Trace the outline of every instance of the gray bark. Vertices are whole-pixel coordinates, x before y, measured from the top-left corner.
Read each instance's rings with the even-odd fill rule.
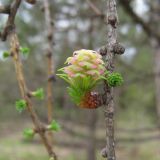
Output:
[[[160,45],[153,45],[153,41],[152,44],[154,52],[153,61],[154,59],[154,65],[155,81],[155,91],[156,107],[158,120],[158,124],[160,128]]]
[[[150,39],[151,45],[153,49],[153,58],[155,78],[155,90],[156,106],[158,120],[158,124],[160,128],[160,41],[153,36]],[[151,21],[150,25],[151,25],[153,29],[157,31],[157,35],[158,34],[160,33],[160,0],[156,0],[151,3],[150,18],[150,23]]]

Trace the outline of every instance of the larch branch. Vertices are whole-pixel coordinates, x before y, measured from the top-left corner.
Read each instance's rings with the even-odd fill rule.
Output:
[[[46,27],[45,26],[47,33],[47,37],[48,47],[46,51],[47,63],[48,76],[47,89],[47,103],[48,119],[48,123],[51,123],[53,114],[53,82],[55,79],[54,71],[53,54],[54,36],[53,38],[54,24],[51,17],[50,8],[50,4],[48,0],[45,0],[44,3],[44,11]],[[51,142],[53,142],[53,134],[52,132],[48,132],[49,137]]]
[[[0,13],[3,14],[10,14],[10,5],[0,5]]]
[[[107,83],[108,82],[104,82],[104,89],[105,93],[104,97],[105,105],[105,112],[106,130],[106,144],[105,151],[106,159],[109,160],[116,160],[115,149],[114,127],[114,110],[115,110],[113,98],[113,88],[109,87]],[[107,0],[107,23],[108,28],[107,43],[107,53],[105,57],[106,59],[105,58],[106,69],[111,72],[115,71],[114,70],[114,54],[113,50],[114,46],[117,42],[117,33],[116,33],[118,22],[118,17],[116,8],[116,4],[115,0]],[[101,154],[104,155],[104,152]]]
[[[140,17],[135,13],[130,5],[129,1],[127,0],[121,0],[119,1],[121,5],[128,14],[130,15],[134,22],[135,22],[141,25],[144,30],[145,31],[147,35],[152,36],[158,40],[160,43],[160,34],[155,31],[157,30],[152,29],[150,24],[147,22],[146,22]]]

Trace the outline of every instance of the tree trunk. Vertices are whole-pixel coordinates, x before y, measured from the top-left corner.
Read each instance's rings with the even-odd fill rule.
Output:
[[[155,81],[155,89],[156,107],[158,120],[158,124],[160,128],[160,41],[159,41],[153,37],[152,36],[150,43],[151,41],[151,47],[152,45],[154,55],[153,56],[154,65]],[[160,33],[160,27],[159,29],[160,23],[160,0],[156,0],[151,3],[150,17],[150,21],[153,29],[157,31],[157,34]]]
[[[158,122],[159,128],[160,126],[160,45],[154,45],[154,65],[155,81],[155,88],[156,96],[155,94],[156,102],[156,108],[157,112]]]

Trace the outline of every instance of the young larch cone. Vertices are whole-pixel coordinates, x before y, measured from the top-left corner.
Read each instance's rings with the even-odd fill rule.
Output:
[[[68,57],[65,63],[68,65],[58,70],[62,73],[57,75],[66,81],[69,85],[67,88],[69,94],[73,102],[78,106],[82,108],[86,108],[91,109],[97,108],[103,105],[104,101],[101,95],[97,92],[93,92],[93,91],[96,87],[98,85],[104,81],[105,80],[109,86],[109,87],[113,87],[118,86],[122,84],[123,80],[122,76],[118,73],[110,73],[106,70],[102,56],[95,51],[91,50],[82,49],[74,52],[72,57]]]
[[[104,77],[104,76],[106,69],[104,65],[104,60],[103,62],[102,56],[95,51],[91,50],[82,49],[74,52],[72,57],[68,57],[66,61],[67,66],[63,68],[62,67],[59,71],[63,72],[62,73],[58,75],[68,83],[69,83],[68,92],[71,98],[76,104],[82,108],[86,108],[91,109],[97,108],[102,105],[100,95],[96,92],[92,92],[95,87],[101,82]]]
[[[79,105],[81,108],[94,109],[95,109],[101,106],[102,104],[101,96],[100,96],[98,92],[89,92],[87,93],[86,93],[84,97],[82,99]]]

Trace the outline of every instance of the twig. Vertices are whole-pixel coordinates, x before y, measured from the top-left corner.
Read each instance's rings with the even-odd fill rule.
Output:
[[[86,0],[89,5],[91,8],[96,14],[97,15],[102,16],[100,15],[105,15],[103,14],[102,13],[99,9],[99,8],[94,5],[90,0]]]
[[[49,124],[52,120],[53,108],[53,83],[52,83],[55,79],[54,75],[54,71],[53,56],[53,47],[54,43],[53,34],[53,29],[54,31],[53,25],[54,25],[51,19],[51,15],[49,6],[49,2],[50,1],[46,0],[44,2],[44,11],[45,17],[46,27],[48,42],[48,48],[46,52],[48,53],[46,53],[48,64],[48,74],[47,91],[47,102],[48,118],[48,122]],[[51,141],[52,139],[52,132],[50,132],[49,134],[50,136]]]
[[[10,11],[6,25],[2,33],[1,34],[1,40],[4,41],[6,40],[9,33],[13,31],[12,30],[15,28],[14,19],[15,21],[15,17],[17,13],[19,6],[21,2],[21,0],[15,0],[17,1],[13,1],[10,7]]]
[[[96,17],[101,17],[99,18],[105,19],[105,14],[103,14],[99,8],[93,3],[89,0],[86,0],[88,4],[93,11],[96,15]]]
[[[10,12],[10,5],[0,5],[0,13],[3,14],[9,14]]]

